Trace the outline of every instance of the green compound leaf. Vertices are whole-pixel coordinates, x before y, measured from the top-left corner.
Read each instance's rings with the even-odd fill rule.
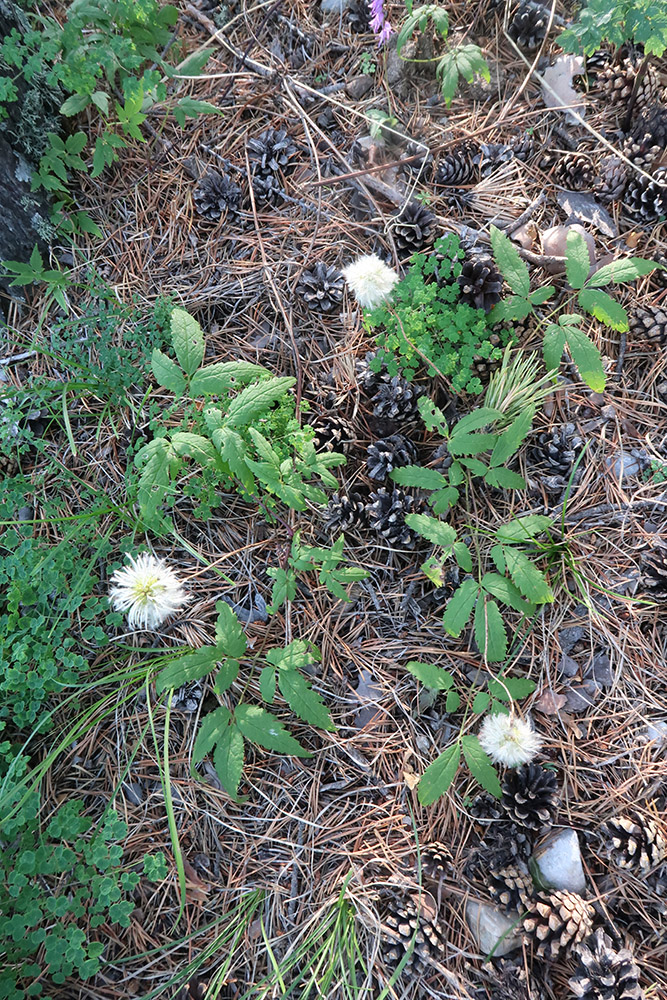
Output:
[[[567,327],[565,331],[569,350],[583,380],[594,392],[600,393],[604,391],[606,380],[601,355],[597,347],[581,329]]]
[[[236,397],[232,401],[227,412],[226,421],[227,425],[233,427],[245,427],[265,413],[273,403],[283,398],[296,381],[294,377],[277,377],[247,387]]]
[[[260,671],[259,685],[262,698],[269,703],[273,702],[275,696],[276,686],[276,670],[272,667],[265,667]]]
[[[224,651],[225,655],[239,660],[245,653],[247,646],[247,639],[238,618],[230,606],[224,601],[218,601],[215,608],[218,613],[215,630],[217,647]]]
[[[204,356],[204,335],[198,322],[184,310],[176,308],[171,312],[171,333],[173,346],[179,363],[187,375],[193,375],[200,366]]]
[[[627,332],[629,328],[628,316],[622,305],[602,290],[597,288],[585,288],[579,294],[578,299],[580,306],[601,322],[620,332]]]
[[[417,661],[410,661],[405,665],[407,670],[427,687],[431,689],[444,691],[452,687],[454,683],[454,678],[450,672],[434,664],[424,663]]]
[[[631,282],[642,276],[646,275],[657,269],[665,270],[658,262],[636,257],[632,257],[612,262],[601,267],[586,283],[587,288],[598,288],[614,282]]]
[[[231,720],[231,713],[226,707],[222,706],[207,715],[201,720],[192,753],[192,763],[198,763],[210,752]]]
[[[536,687],[535,682],[527,678],[511,678],[503,677],[502,680],[490,679],[488,682],[489,691],[494,698],[508,703],[514,700],[518,700],[527,697],[535,691]]]
[[[524,489],[526,486],[524,479],[518,474],[502,466],[490,469],[485,476],[486,483],[498,488],[513,489]]]
[[[566,241],[566,277],[571,287],[575,289],[581,289],[591,269],[591,261],[588,246],[582,235],[574,229],[570,229],[567,234]]]
[[[182,395],[186,387],[186,381],[182,371],[178,365],[170,358],[158,349],[154,349],[151,361],[151,368],[154,376],[158,384],[168,389],[177,396]]]
[[[427,806],[432,804],[440,797],[445,794],[451,785],[460,765],[461,753],[461,743],[457,742],[443,752],[425,771],[419,783],[418,790],[418,799],[421,805]]]
[[[456,540],[456,530],[444,522],[426,515],[418,514],[408,514],[405,519],[406,524],[425,538],[434,544],[442,546],[444,548],[450,548]]]
[[[425,468],[418,466],[406,466],[394,469],[389,475],[392,480],[400,485],[419,488],[435,490],[448,487],[448,479],[436,470]]]
[[[506,566],[512,580],[520,592],[533,604],[553,603],[554,595],[542,572],[536,568],[526,555],[516,548],[508,546],[504,552]]]
[[[197,680],[211,672],[224,655],[221,649],[217,646],[204,646],[192,653],[177,657],[168,662],[158,675],[156,682],[156,690],[158,694],[168,689],[174,689],[192,681]]]
[[[529,407],[513,421],[511,425],[498,437],[490,458],[490,463],[492,467],[504,465],[510,457],[516,453],[530,430],[534,415],[534,409]]]
[[[222,465],[220,457],[212,442],[204,436],[189,432],[177,432],[172,435],[171,444],[174,451],[179,457],[187,457],[197,462],[203,467],[212,467],[220,469]]]
[[[311,687],[303,675],[293,669],[279,669],[278,674],[278,685],[283,696],[291,708],[300,719],[325,730],[334,731],[335,727],[328,710],[321,698]]]
[[[190,386],[190,395],[194,397],[210,395],[222,395],[231,389],[238,388],[269,374],[267,370],[261,366],[247,362],[233,362],[217,363],[201,368],[194,373]]]
[[[436,76],[439,82],[441,92],[444,99],[446,107],[449,107],[457,90],[459,77],[459,67],[454,53],[451,51],[444,54],[436,66]]]
[[[566,341],[566,335],[563,327],[555,324],[548,324],[543,340],[543,356],[547,370],[554,371],[560,368],[563,353]]]
[[[461,738],[461,744],[465,760],[472,774],[484,789],[499,799],[502,798],[502,791],[497,773],[490,759],[481,746],[477,737],[472,735],[466,735]]]
[[[293,738],[282,723],[275,716],[258,706],[246,705],[241,705],[236,708],[235,715],[237,724],[244,737],[268,750],[304,758],[313,756]]]
[[[458,542],[453,545],[453,554],[458,565],[465,573],[471,573],[473,569],[472,557],[467,545],[463,542]]]
[[[464,581],[457,589],[448,603],[443,618],[443,625],[447,633],[455,637],[459,636],[468,621],[479,592],[479,587],[476,581],[470,579]]]
[[[525,615],[530,616],[536,611],[533,604],[528,602],[523,599],[519,590],[512,581],[496,573],[488,572],[482,577],[481,585],[484,590],[498,600]],[[517,550],[507,548],[502,551],[503,560],[508,554]],[[491,553],[495,561],[497,547],[493,546]]]
[[[530,275],[527,266],[520,256],[516,246],[508,236],[492,225],[490,229],[490,236],[494,259],[505,280],[513,292],[524,299],[528,297],[530,290]]]
[[[499,662],[505,659],[507,652],[507,636],[502,616],[496,602],[481,596],[475,608],[474,625],[475,640],[483,657],[490,662]]]
[[[229,724],[221,733],[217,741],[216,747],[213,753],[213,763],[219,779],[224,789],[233,800],[238,800],[238,789],[242,775],[244,760],[244,742],[242,734],[235,725]]]
[[[553,519],[545,515],[526,515],[515,519],[503,525],[497,529],[496,536],[500,542],[525,542],[536,538],[545,531],[553,526]]]

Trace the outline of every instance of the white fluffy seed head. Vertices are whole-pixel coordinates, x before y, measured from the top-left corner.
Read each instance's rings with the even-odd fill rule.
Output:
[[[147,552],[136,556],[128,556],[130,564],[112,574],[109,595],[114,610],[127,614],[128,625],[132,628],[154,629],[168,617],[179,610],[189,599],[180,580],[164,561]]]
[[[515,767],[528,763],[536,756],[542,745],[542,740],[529,723],[514,715],[498,713],[486,716],[479,730],[479,741],[482,747],[495,763],[511,767]]]
[[[343,269],[342,273],[359,304],[365,308],[372,309],[384,302],[390,295],[399,278],[397,273],[376,255],[363,255]]]

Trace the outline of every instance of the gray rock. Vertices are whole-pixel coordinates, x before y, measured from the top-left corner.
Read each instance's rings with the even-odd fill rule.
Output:
[[[583,639],[586,633],[584,628],[580,626],[573,626],[559,630],[559,644],[561,649],[564,654],[569,655],[576,643]]]
[[[581,893],[586,885],[586,881],[582,863],[579,841],[576,831],[570,828],[552,830],[535,850],[533,857],[543,882],[556,889]]]
[[[121,788],[130,804],[137,806],[143,802],[144,796],[142,785],[138,782],[123,782]]]
[[[648,723],[643,739],[648,742],[654,742],[659,749],[667,743],[667,722],[660,720],[654,722]]]
[[[372,88],[374,82],[373,77],[367,74],[363,74],[352,78],[345,84],[345,92],[347,96],[354,100],[359,100],[365,96]]]
[[[330,14],[341,15],[350,5],[350,0],[321,0],[320,6],[323,13]]]
[[[567,698],[566,709],[570,712],[577,713],[586,711],[594,704],[598,689],[594,682],[584,682],[583,684],[572,688],[565,693]]]
[[[502,956],[520,947],[521,943],[518,915],[512,916],[507,915],[488,903],[474,899],[469,899],[465,905],[465,919],[474,937],[480,952],[487,955],[493,952],[494,957]]]
[[[603,688],[612,686],[614,679],[609,656],[604,652],[599,652],[594,655],[591,671],[592,678],[599,687]]]
[[[565,676],[570,678],[578,674],[579,666],[573,658],[567,655],[563,655],[560,662],[559,667],[560,672]]]
[[[650,461],[646,452],[642,449],[633,449],[629,452],[622,449],[613,455],[609,456],[606,460],[606,467],[620,484],[626,483],[629,480],[639,475],[648,465]]]

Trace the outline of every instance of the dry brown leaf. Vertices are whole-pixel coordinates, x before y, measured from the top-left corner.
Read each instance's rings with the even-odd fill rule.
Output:
[[[567,696],[547,690],[541,695],[534,704],[534,709],[546,715],[553,715],[557,713],[564,707],[567,702]]]
[[[542,94],[546,107],[564,110],[567,118],[574,118],[569,112],[576,111],[581,118],[585,116],[585,102],[583,96],[572,87],[573,76],[584,74],[584,62],[581,56],[566,55],[558,57],[552,66],[548,67],[543,74]]]

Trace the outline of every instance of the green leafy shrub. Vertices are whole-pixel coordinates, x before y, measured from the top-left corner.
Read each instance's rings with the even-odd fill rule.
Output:
[[[565,52],[583,52],[590,56],[606,42],[617,48],[629,42],[642,46],[646,55],[662,56],[667,46],[667,3],[663,0],[589,0],[579,11],[578,17],[559,35],[558,41]]]
[[[337,599],[346,601],[349,599],[343,585],[367,578],[369,574],[363,569],[356,567],[338,566],[342,559],[345,540],[343,534],[327,549],[302,544],[300,532],[296,532],[292,541],[291,549],[286,568],[274,567],[267,569],[268,574],[274,581],[272,593],[272,603],[267,609],[273,614],[281,607],[286,600],[294,600],[297,592],[297,572],[310,571],[318,571],[319,580]]]
[[[305,510],[308,502],[323,506],[327,498],[324,491],[309,481],[318,477],[324,485],[334,489],[339,485],[329,469],[345,462],[345,457],[334,452],[316,454],[312,430],[300,428],[296,416],[296,403],[290,391],[296,380],[289,377],[273,377],[261,366],[242,361],[201,365],[205,354],[204,335],[197,321],[182,309],[174,309],[171,315],[171,338],[177,362],[158,350],[153,351],[152,370],[157,382],[177,396],[170,414],[182,408],[182,430],[168,431],[162,420],[153,422],[155,437],[136,454],[135,463],[140,472],[137,493],[141,518],[155,531],[166,526],[162,507],[174,501],[174,484],[189,457],[221,488],[237,490],[242,496],[261,500],[265,508],[274,509],[276,498],[295,510]]]
[[[91,550],[87,551],[86,542],[94,530],[77,527],[76,535],[52,546],[31,537],[32,526],[17,525],[0,532],[0,719],[7,720],[20,729],[48,725],[41,717],[50,696],[78,682],[88,665],[82,651],[82,643],[71,634],[74,615],[82,618],[81,638],[94,649],[106,643],[106,635],[98,622],[105,609],[102,600],[90,594],[98,579],[96,561],[110,551],[106,539],[91,539]],[[113,613],[107,620],[116,625],[121,619]]]
[[[193,751],[193,764],[200,761],[211,752],[218,777],[229,796],[236,800],[243,769],[245,739],[270,751],[306,758],[312,756],[290,733],[277,716],[258,705],[240,702],[232,710],[223,704],[202,718]],[[236,616],[227,603],[217,602],[216,646],[208,646],[175,658],[163,668],[157,678],[156,687],[158,694],[206,676],[219,666],[213,687],[216,695],[221,697],[228,691],[239,675],[241,660],[251,659],[252,668],[257,666],[258,656],[247,657],[247,640]],[[322,658],[320,652],[309,642],[295,640],[283,648],[270,649],[265,655],[266,664],[261,668],[257,680],[262,698],[269,704],[274,704],[277,690],[295,714],[305,722],[329,731],[335,728],[329,712],[321,698],[312,688],[303,672]]]
[[[458,302],[460,291],[456,280],[461,272],[462,250],[457,236],[450,235],[435,242],[433,254],[415,254],[409,272],[394,288],[390,305],[380,305],[364,317],[368,329],[378,329],[377,342],[380,349],[372,365],[378,370],[384,361],[391,375],[400,372],[410,380],[423,362],[429,375],[440,375],[450,379],[453,392],[479,393],[483,386],[473,370],[476,358],[494,360],[502,358],[502,349],[491,342],[492,329],[483,310]],[[502,334],[506,342],[509,334]]]

